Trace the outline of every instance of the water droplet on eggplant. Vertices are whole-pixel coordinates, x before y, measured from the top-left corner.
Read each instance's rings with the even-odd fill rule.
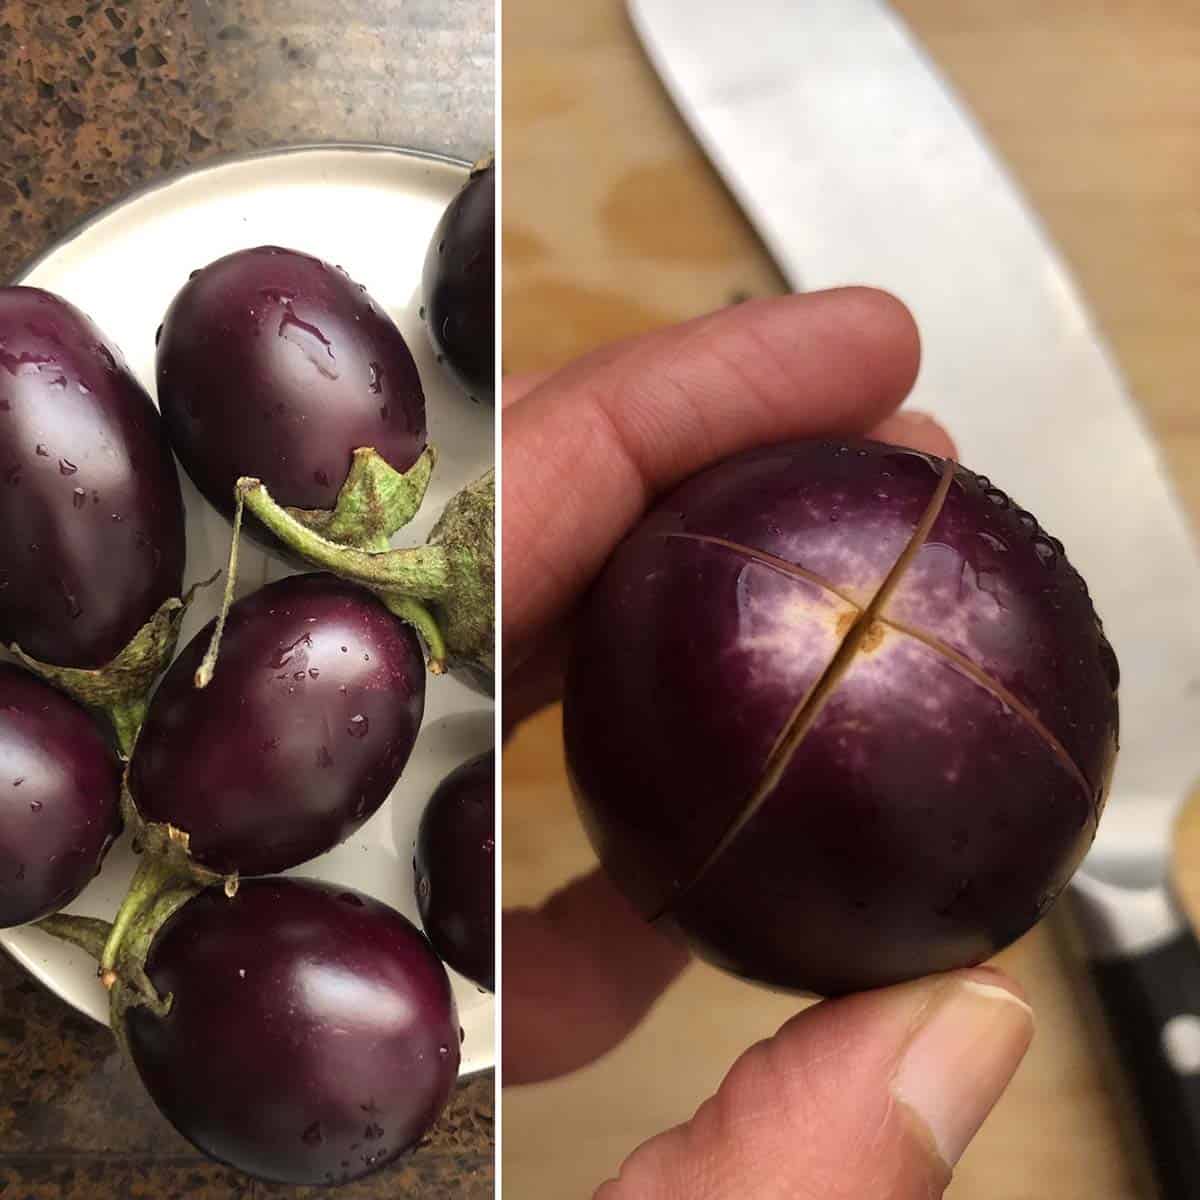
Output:
[[[1057,552],[1049,539],[1041,534],[1033,539],[1033,547],[1036,555],[1043,566],[1050,568],[1054,566],[1057,560]]]
[[[331,381],[339,378],[332,343],[317,326],[298,317],[289,305],[285,305],[276,336],[298,347],[318,373]]]

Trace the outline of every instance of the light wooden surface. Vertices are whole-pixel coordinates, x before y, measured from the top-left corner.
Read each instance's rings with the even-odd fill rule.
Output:
[[[899,6],[1007,158],[1070,260],[1166,452],[1191,512],[1200,519],[1200,342],[1197,327],[1200,310],[1200,11],[1194,0],[954,0],[902,0]],[[598,343],[717,307],[740,295],[778,292],[782,283],[673,112],[637,48],[619,0],[504,0],[505,361],[508,371],[547,369]],[[690,1115],[741,1050],[782,1023],[795,1006],[695,966],[671,991],[637,1035],[605,1061],[565,1081],[506,1093],[503,1172],[507,1194],[522,1200],[585,1198],[641,1139]],[[1025,983],[1038,1012],[1039,1035],[1011,1090],[963,1161],[949,1194],[959,1200],[1126,1200],[1148,1195],[1127,1120],[1105,1093],[1112,1083],[1088,997],[1066,965],[1050,922],[999,960]],[[556,710],[524,729],[505,754],[504,870],[506,903],[532,903],[594,861],[573,816],[562,775]],[[1191,811],[1180,835],[1179,863],[1186,891],[1200,900],[1200,814]]]

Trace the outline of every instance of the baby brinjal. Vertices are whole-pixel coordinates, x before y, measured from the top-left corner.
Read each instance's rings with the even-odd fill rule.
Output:
[[[56,672],[55,680],[86,700],[111,709],[141,696],[170,656],[177,628],[167,609],[177,611],[185,558],[184,515],[178,477],[159,414],[117,350],[85,315],[57,296],[34,288],[10,287],[0,289],[0,639]],[[111,677],[84,677],[79,673],[102,671],[122,655],[138,659],[141,672],[126,688]]]
[[[120,831],[120,769],[117,756],[90,715],[68,697],[23,669],[0,663],[0,929],[22,925],[53,914],[74,900],[98,872],[109,846]]]
[[[425,401],[415,362],[401,333],[380,306],[340,269],[295,250],[267,246],[235,252],[195,272],[172,302],[160,332],[157,359],[158,398],[175,452],[202,494],[222,513],[233,515],[236,485],[241,476],[260,479],[280,505],[301,510],[333,511],[357,449],[372,448],[395,472],[405,472],[415,464],[426,447]]]
[[[245,881],[232,900],[211,887],[182,905],[153,936],[144,970],[160,998],[171,997],[166,1013],[138,1004],[117,1011],[135,1067],[157,1106],[179,1131],[203,1152],[259,1179],[299,1185],[340,1185],[382,1168],[421,1139],[443,1110],[458,1073],[460,1031],[449,978],[423,936],[405,917],[372,898],[331,884],[273,878]],[[115,1006],[126,1001],[118,985]]]
[[[454,969],[490,992],[494,987],[495,861],[494,750],[462,764],[447,776],[436,789],[420,821],[415,859],[417,899],[423,927],[438,954]]]
[[[212,624],[198,634],[172,665],[154,696],[129,767],[128,788],[152,850],[154,830],[186,836],[191,861],[218,875],[263,875],[285,870],[322,854],[350,836],[383,804],[407,763],[424,713],[425,669],[417,636],[368,591],[324,573],[287,577],[239,601],[230,610],[210,683],[201,690],[194,683],[213,634]]]
[[[586,826],[608,872],[646,917],[681,930],[707,959],[743,977],[823,995],[872,988],[980,962],[1020,936],[1047,912],[1087,852],[1102,810],[1118,746],[1117,663],[1082,580],[1055,539],[989,481],[949,461],[872,441],[812,441],[755,450],[710,467],[663,499],[609,560],[577,622],[565,693],[564,729],[570,774]]]
[[[425,321],[439,358],[472,399],[491,403],[494,399],[495,343],[495,162],[490,156],[473,170],[471,177],[446,210],[434,234],[426,258],[423,281]]]

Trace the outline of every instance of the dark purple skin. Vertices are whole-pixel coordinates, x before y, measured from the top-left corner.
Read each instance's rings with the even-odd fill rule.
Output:
[[[1116,754],[1118,669],[1084,584],[1055,541],[988,481],[958,467],[943,508],[854,658],[761,806],[749,809],[769,754],[853,623],[911,540],[943,474],[943,460],[880,443],[812,441],[753,451],[706,470],[663,500],[613,556],[584,606],[574,640],[564,701],[568,764],[583,820],[608,872],[644,915],[682,933],[701,955],[736,974],[774,986],[829,995],[879,986],[982,961],[1017,938],[1045,914],[1091,845]]]
[[[41,919],[69,905],[97,874],[110,845],[120,832],[120,766],[113,749],[89,714],[63,694],[20,668],[0,663],[0,928],[10,928]]]
[[[165,601],[180,594],[185,555],[184,516],[178,477],[160,418],[150,398],[126,366],[118,349],[78,310],[52,294],[31,287],[0,288],[0,558],[0,642],[15,643],[33,657],[58,666],[100,668],[117,656]]]
[[[233,253],[196,272],[172,302],[159,335],[157,359],[158,398],[176,454],[202,494],[222,513],[233,514],[235,482],[244,475],[261,479],[279,505],[330,511],[350,469],[354,449],[372,447],[398,472],[410,468],[426,447],[425,401],[417,369],[404,338],[386,313],[342,271],[308,255],[276,247],[262,247]]]
[[[415,858],[417,900],[423,926],[435,950],[449,966],[488,991],[494,991],[495,866],[495,753],[490,751],[457,767],[439,785],[421,818]]]
[[[408,762],[424,713],[425,667],[417,636],[367,591],[325,573],[289,577],[260,590],[231,607],[214,676],[206,689],[197,689],[192,681],[210,641],[212,624],[198,634],[169,669],[154,697],[133,754],[128,783],[139,814],[149,822],[171,825],[190,834],[189,850],[195,861],[221,874],[263,875],[285,870],[318,856],[349,837],[382,805]]]
[[[302,1185],[340,1185],[380,1169],[416,1143],[439,1117],[457,1077],[460,1057],[460,1030],[449,978],[425,939],[406,918],[372,898],[329,884],[289,879],[245,881],[232,901],[212,888],[188,902],[157,933],[146,967],[159,994],[174,997],[165,1019],[144,1008],[130,1009],[125,1023],[133,1062],[155,1103],[180,1133],[206,1154],[261,1180]]]
[[[472,400],[494,403],[495,341],[495,173],[493,163],[473,175],[446,210],[432,238],[423,271],[424,316],[439,359]]]

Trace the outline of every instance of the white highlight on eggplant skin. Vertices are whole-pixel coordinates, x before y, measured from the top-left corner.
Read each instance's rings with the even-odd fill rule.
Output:
[[[1004,664],[980,652],[978,642],[987,640],[988,626],[995,627],[1000,634],[1006,624],[1024,625],[1019,615],[1014,619],[1014,609],[1021,605],[1021,598],[1013,595],[1004,580],[993,571],[983,570],[945,543],[931,542],[921,548],[886,608],[885,617],[924,631],[968,655],[990,674],[1003,668]]]
[[[895,705],[897,692],[904,698],[913,718],[919,718],[920,727],[957,740],[961,735],[961,707],[965,697],[980,685],[962,675],[924,643],[904,632],[877,621],[877,632],[848,668],[841,686],[856,692],[856,708],[865,711],[885,711]],[[837,704],[835,694],[830,704]]]
[[[771,552],[781,558],[799,564],[811,572],[828,580],[840,592],[855,602],[860,609],[865,608],[878,589],[904,543],[905,530],[898,529],[895,522],[882,519],[864,522],[856,517],[854,541],[848,539],[839,524],[832,524],[823,529],[807,529],[793,537],[783,539]],[[869,555],[855,547],[868,545],[875,552]]]
[[[738,632],[734,648],[747,659],[753,683],[774,689],[784,689],[791,695],[806,689],[832,659],[845,631],[859,610],[842,599],[802,580],[786,577],[765,566],[748,562],[738,576]]]

